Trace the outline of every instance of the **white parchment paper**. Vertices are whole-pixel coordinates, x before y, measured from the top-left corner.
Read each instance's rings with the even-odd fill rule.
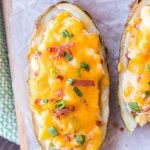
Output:
[[[124,26],[127,17],[129,12],[129,8],[128,6],[131,0],[71,0],[69,1],[79,5],[85,9],[92,15],[95,22],[102,34],[105,44],[108,49],[108,60],[111,80],[110,95],[110,116],[108,128],[106,138],[102,147],[102,150],[150,150],[150,139],[149,141],[150,133],[150,127],[148,124],[142,128],[137,128],[131,136],[124,127],[122,120],[120,116],[119,108],[117,103],[118,99],[117,94],[117,65],[119,52],[119,48],[121,36]],[[34,23],[38,16],[45,11],[44,10],[59,0],[12,0],[12,6],[13,10],[11,15],[9,19],[11,28],[11,36],[12,38],[11,43],[11,47],[9,50],[9,54],[11,69],[13,89],[14,93],[14,97],[18,104],[21,112],[24,117],[29,146],[29,150],[39,150],[38,144],[34,136],[31,120],[31,113],[29,107],[28,95],[27,88],[27,72],[28,68],[27,61],[27,53],[29,46]]]

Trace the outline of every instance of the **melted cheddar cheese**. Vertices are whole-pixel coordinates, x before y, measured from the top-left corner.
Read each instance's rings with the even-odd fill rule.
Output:
[[[109,83],[108,76],[105,72],[101,63],[104,56],[100,56],[100,46],[99,35],[87,32],[82,21],[76,18],[66,11],[63,11],[58,14],[54,20],[50,21],[44,33],[42,43],[37,46],[32,46],[28,54],[28,56],[30,67],[30,73],[29,84],[30,92],[31,110],[37,113],[41,122],[40,133],[37,138],[41,141],[47,141],[49,145],[55,145],[56,148],[70,150],[72,149],[77,150],[97,150],[101,143],[102,135],[102,127],[103,121],[100,115],[99,99],[101,92]],[[65,103],[60,109],[56,109],[56,103],[63,100]],[[86,80],[88,85],[74,85],[73,82],[78,81],[82,82]],[[77,141],[78,135],[84,135],[84,144]],[[82,63],[88,65],[89,69],[80,67]],[[67,53],[72,59],[68,61],[68,56],[65,57],[64,53]],[[71,84],[66,83],[70,78],[73,79]],[[89,80],[91,81],[93,85],[89,85]],[[75,86],[79,91],[74,90]],[[53,128],[53,132],[49,130]],[[100,82],[102,85],[98,86]],[[78,95],[79,93],[83,95]]]
[[[135,118],[136,122],[140,125],[142,125],[150,121],[150,6],[144,6],[141,11],[140,17],[135,19],[131,20],[127,29],[127,31],[129,34],[129,41],[128,48],[126,56],[129,61],[128,60],[128,65],[126,70],[124,73],[124,80],[123,85],[124,95],[124,99],[128,106],[129,111],[132,112]]]

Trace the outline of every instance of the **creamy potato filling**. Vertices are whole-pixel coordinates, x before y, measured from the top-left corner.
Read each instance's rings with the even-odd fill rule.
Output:
[[[54,20],[50,22],[43,36],[43,39],[41,44],[35,47],[33,46],[29,52],[30,70],[30,78],[29,83],[31,94],[30,98],[32,110],[38,114],[38,118],[41,123],[40,133],[37,138],[41,141],[47,141],[49,145],[54,145],[58,148],[69,150],[73,148],[76,150],[80,150],[84,149],[89,150],[97,150],[102,141],[101,142],[102,134],[102,127],[103,121],[100,115],[99,98],[103,89],[109,85],[108,76],[105,72],[102,66],[103,60],[104,59],[100,54],[100,46],[99,35],[87,32],[82,21],[74,17],[68,11],[63,11],[58,14]],[[100,82],[103,86],[98,86]]]
[[[128,65],[127,69],[124,70],[123,65],[119,64],[120,71],[124,71],[123,80],[123,90],[124,94],[123,97],[126,103],[129,110],[135,118],[136,122],[140,125],[144,125],[146,123],[150,121],[150,6],[146,6],[142,8],[140,16],[141,17],[131,20],[128,27],[127,26],[127,30],[129,34],[129,39],[128,52],[127,50],[126,56],[128,60]]]

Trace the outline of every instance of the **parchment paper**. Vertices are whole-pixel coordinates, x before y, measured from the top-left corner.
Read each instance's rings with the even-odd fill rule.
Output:
[[[105,44],[108,49],[108,60],[111,80],[110,95],[110,116],[107,134],[106,138],[102,147],[102,150],[150,150],[150,142],[149,138],[150,134],[150,127],[148,124],[142,128],[137,128],[133,134],[131,135],[128,133],[123,124],[120,115],[119,108],[117,103],[118,99],[117,94],[117,65],[119,52],[119,48],[121,36],[124,26],[127,17],[129,12],[129,8],[128,6],[131,1],[129,0],[71,0],[69,1],[78,4],[85,9],[92,15],[95,22],[102,34]],[[12,5],[13,11],[9,19],[11,28],[11,37],[12,37],[10,49],[9,50],[12,80],[15,101],[16,101],[23,116],[24,116],[24,120],[26,129],[26,133],[28,137],[29,150],[39,150],[38,144],[34,136],[31,120],[31,113],[29,107],[28,95],[27,88],[27,52],[29,47],[31,35],[35,21],[40,14],[44,12],[46,8],[55,3],[59,1],[56,0],[12,0]]]

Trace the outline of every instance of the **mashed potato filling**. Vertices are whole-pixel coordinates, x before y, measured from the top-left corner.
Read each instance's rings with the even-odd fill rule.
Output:
[[[128,60],[128,68],[124,71],[123,78],[124,76],[123,85],[123,89],[124,93],[123,97],[127,105],[128,109],[132,114],[138,124],[142,126],[143,125],[150,121],[150,6],[144,6],[141,11],[140,17],[135,19],[132,19],[129,23],[128,28],[127,26],[127,31],[129,34],[129,41],[128,50],[126,56]],[[120,66],[120,71],[123,71]]]
[[[50,21],[43,35],[42,41],[38,47],[33,45],[30,50],[28,56],[30,64],[30,75],[29,84],[30,92],[31,110],[38,114],[38,118],[41,123],[40,133],[37,138],[41,141],[47,141],[49,146],[54,145],[59,149],[71,150],[73,148],[76,150],[97,150],[102,141],[101,139],[102,135],[102,127],[103,121],[100,115],[99,98],[103,89],[107,87],[109,83],[108,76],[105,72],[102,66],[103,60],[103,56],[100,56],[100,46],[99,35],[92,33],[86,31],[83,22],[73,16],[68,11],[64,11],[59,13],[53,21]],[[103,86],[99,86],[100,82]]]

